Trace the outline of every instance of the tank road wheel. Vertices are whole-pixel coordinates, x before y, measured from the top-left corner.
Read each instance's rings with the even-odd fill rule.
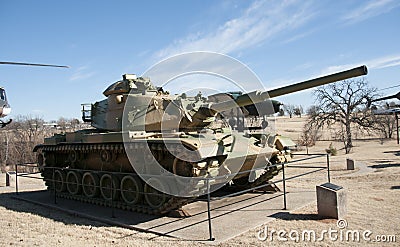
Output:
[[[167,201],[169,197],[168,195],[157,190],[152,187],[151,185],[158,188],[164,188],[164,186],[160,180],[156,178],[151,178],[149,179],[148,179],[144,187],[144,197],[146,202],[151,208],[156,209],[160,207]]]
[[[56,155],[52,152],[48,152],[44,153],[44,164],[47,166],[52,167],[50,166],[55,166],[56,162]]]
[[[79,159],[79,153],[77,151],[73,150],[71,150],[68,155],[69,161],[72,163],[74,163],[78,161]]]
[[[47,167],[43,167],[41,173],[42,176],[44,181],[45,181],[45,185],[49,188],[47,189],[53,189],[54,182],[52,181],[53,179],[53,170]]]
[[[116,176],[112,176],[109,174],[103,174],[100,180],[100,191],[102,196],[105,200],[109,200],[109,201],[117,199],[118,194],[117,194],[119,187],[119,181],[117,177]]]
[[[62,170],[58,170],[57,168],[54,172],[54,180],[55,188],[56,192],[61,193],[59,192],[64,192],[66,189],[66,173]]]
[[[129,175],[122,177],[120,189],[121,187],[121,196],[124,202],[132,205],[137,203],[141,200],[143,191],[143,186],[141,181],[138,177]]]
[[[100,157],[101,161],[105,162],[109,162],[112,161],[112,153],[110,151],[106,150],[101,150],[100,153]]]
[[[37,163],[39,167],[39,169],[43,169],[44,163],[44,157],[42,153],[38,153],[37,158]]]
[[[67,174],[66,181],[67,185],[67,189],[70,194],[75,195],[79,194],[81,191],[81,175],[79,172],[75,171],[69,171]]]
[[[90,172],[85,172],[82,178],[82,186],[83,194],[88,197],[91,198],[92,198],[98,195],[99,189],[99,179],[97,175]]]

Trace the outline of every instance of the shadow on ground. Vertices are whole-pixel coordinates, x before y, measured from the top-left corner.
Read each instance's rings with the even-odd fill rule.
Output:
[[[4,193],[0,194],[0,206],[12,211],[37,215],[51,219],[55,221],[61,222],[65,224],[73,224],[80,225],[101,227],[102,226],[107,226],[109,225],[99,222],[90,220],[83,218],[75,217],[67,213],[62,212],[58,210],[33,204],[13,198],[15,195],[14,191],[11,193]]]
[[[386,151],[382,153],[392,153],[396,156],[400,156],[400,150],[395,150],[397,151]]]
[[[67,199],[56,198],[58,204],[54,204],[54,196],[51,192],[44,190],[20,192],[18,196],[13,192],[0,194],[0,206],[16,212],[27,213],[26,218],[36,215],[69,225],[78,225],[98,227],[113,225],[139,231],[194,241],[203,241],[209,238],[209,226],[207,216],[207,203],[202,201],[193,202],[190,211],[192,216],[185,218],[175,218],[147,215],[118,209],[114,209],[116,218],[112,218],[112,209],[105,207]],[[274,194],[264,193],[248,193],[211,202],[213,233],[214,237],[221,241],[227,240],[266,222],[271,220],[270,215],[278,216],[277,212],[281,211],[283,197],[281,193]],[[314,193],[304,192],[288,193],[289,202],[293,209],[308,203]],[[213,193],[213,196],[225,196],[226,192]],[[232,226],[232,221],[241,222]],[[23,218],[18,221],[23,222]]]
[[[400,167],[400,164],[398,163],[388,163],[386,164],[381,164],[373,165],[369,166],[369,167],[377,169],[382,168],[398,167]]]
[[[287,212],[280,212],[270,216],[273,218],[289,221],[299,220],[308,221],[317,221],[325,223],[336,223],[337,221],[337,219],[329,218],[321,216],[320,216],[317,214],[299,214]]]
[[[271,217],[284,220],[318,220],[325,219],[316,214],[298,214],[287,212],[279,212],[270,216]]]
[[[13,192],[0,194],[0,206],[4,207],[9,210],[37,215],[51,219],[66,224],[71,224],[89,226],[96,226],[96,227],[113,225],[112,221],[118,220],[118,218],[123,218],[133,225],[149,221],[161,217],[161,216],[148,215],[114,209],[114,218],[113,215],[112,208],[95,205],[59,198],[56,199],[58,203],[54,203],[54,196],[47,191],[34,191],[30,192],[21,192],[17,195]],[[90,215],[95,211],[104,221],[100,221],[95,218],[91,218]],[[134,217],[126,217],[127,214],[130,214]],[[48,206],[39,204],[41,203],[49,205]],[[80,211],[82,215],[76,213]],[[82,216],[83,215],[88,215],[89,217]]]

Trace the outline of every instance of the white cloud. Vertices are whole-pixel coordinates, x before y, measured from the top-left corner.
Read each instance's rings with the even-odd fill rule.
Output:
[[[369,70],[374,69],[381,69],[391,67],[400,66],[400,54],[391,55],[382,57],[375,58],[365,61],[358,63],[347,64],[331,66],[325,68],[321,71],[320,75],[324,75],[341,71],[353,68],[358,66],[365,65],[366,65]]]
[[[82,66],[80,67],[79,67],[75,70],[70,78],[70,81],[80,80],[85,79],[87,79],[91,77],[96,73],[92,71],[88,71],[89,68],[86,66]]]
[[[392,56],[379,57],[381,58],[373,59],[366,63],[369,64],[369,65],[371,69],[379,69],[391,67],[400,66],[400,55],[390,55]]]
[[[157,58],[163,58],[172,55],[184,52],[205,50],[225,53],[229,53],[239,51],[249,47],[255,46],[284,32],[295,29],[301,26],[313,17],[315,13],[311,8],[312,4],[294,0],[280,1],[265,1],[264,0],[254,2],[243,12],[241,16],[232,19],[220,25],[215,31],[205,32],[206,31],[190,34],[183,38],[174,41],[174,43],[161,50],[156,53]]]
[[[227,84],[221,82],[229,81],[240,88],[244,91],[259,89],[262,85],[259,79],[250,68],[234,58],[222,54],[210,52],[191,52],[177,55],[161,61],[147,70],[142,76],[149,77],[156,85],[166,87],[169,82],[178,78],[182,77],[185,79],[179,80],[182,84],[194,86],[195,85],[203,87],[205,85],[200,85],[201,79],[192,75],[200,75],[203,80],[205,75],[214,76],[216,80],[212,80],[210,76],[204,80],[203,84],[212,85],[213,88],[218,88],[225,87]],[[227,80],[221,80],[221,78],[225,78]]]
[[[352,63],[354,64],[350,64],[336,65],[327,67],[321,70],[321,71],[318,76],[322,76],[339,72],[353,68],[363,65],[363,63]],[[370,68],[369,66],[368,68]]]
[[[342,19],[346,22],[351,24],[354,23],[362,21],[388,12],[395,8],[400,6],[400,1],[396,0],[379,0],[381,1],[374,0],[370,0],[370,1],[364,4],[360,7],[354,10],[342,17]]]
[[[339,72],[351,69],[359,66],[366,65],[369,70],[377,69],[381,69],[391,67],[400,66],[400,54],[396,55],[393,55],[375,58],[365,61],[357,63],[352,63],[339,65],[329,66],[320,70],[319,72],[307,78],[303,77],[304,78],[279,79],[270,81],[269,84],[272,87],[268,87],[268,90],[275,89],[284,86],[303,81]],[[299,65],[299,67],[308,66],[308,63],[303,65]]]
[[[310,35],[310,34],[314,33],[317,29],[316,27],[315,29],[306,31],[302,33],[295,35],[284,41],[283,42],[284,44],[291,43],[298,40]]]

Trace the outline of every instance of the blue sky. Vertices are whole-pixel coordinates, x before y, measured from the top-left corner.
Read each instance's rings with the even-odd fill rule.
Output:
[[[308,1],[145,1],[33,1],[1,0],[0,5],[0,61],[30,62],[69,65],[70,69],[48,68],[0,65],[0,86],[5,87],[13,110],[12,116],[29,114],[51,120],[61,117],[80,118],[81,103],[89,103],[103,99],[102,92],[108,85],[117,80],[125,73],[142,74],[155,63],[170,56],[189,51],[210,51],[223,53],[241,61],[252,69],[260,79],[266,89],[274,88],[313,77],[364,64],[369,67],[369,74],[366,78],[373,87],[382,88],[400,85],[400,1],[395,0],[367,1],[346,0],[340,1],[320,0]],[[313,104],[312,90],[277,98],[285,103],[307,106]],[[379,91],[384,95],[395,93],[397,89]]]

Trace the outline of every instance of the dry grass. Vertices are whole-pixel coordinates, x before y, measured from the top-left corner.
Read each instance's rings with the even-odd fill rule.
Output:
[[[381,234],[396,235],[398,243],[400,239],[400,147],[392,140],[382,143],[378,139],[369,141],[355,141],[356,146],[351,154],[345,155],[343,151],[339,149],[338,156],[331,158],[332,172],[332,182],[342,186],[347,189],[348,205],[348,213],[346,217],[349,230],[372,230],[372,237]],[[1,246],[11,245],[66,246],[107,246],[111,245],[126,246],[204,246],[203,243],[184,241],[137,232],[121,228],[108,226],[101,223],[76,217],[57,211],[37,206],[10,198],[7,194],[8,190],[2,187],[0,197],[0,224],[3,228],[0,232]],[[267,224],[268,229],[283,230],[296,230],[300,232],[305,229],[321,232],[322,230],[337,229],[335,220],[317,218],[316,202],[313,202],[303,208],[278,214],[275,220]],[[240,246],[293,245],[297,246],[312,245],[325,246],[358,245],[375,244],[371,242],[345,242],[325,240],[318,242],[301,242],[297,243],[293,241],[283,242],[276,240],[272,241],[261,241],[257,239],[256,234],[261,228],[257,228],[219,245],[220,246]],[[288,182],[288,188],[315,188],[315,185],[324,182],[320,175],[318,179],[311,175],[301,179]],[[354,171],[345,171],[345,160],[346,156],[373,168],[368,170],[363,166]],[[324,152],[331,142],[319,142],[317,146],[311,148],[310,152]],[[290,126],[285,127],[293,135],[292,129],[302,129],[301,122],[293,120]],[[397,246],[396,243],[385,243],[384,246]],[[341,149],[341,143],[334,143],[335,148]],[[382,246],[382,242],[375,245]]]

